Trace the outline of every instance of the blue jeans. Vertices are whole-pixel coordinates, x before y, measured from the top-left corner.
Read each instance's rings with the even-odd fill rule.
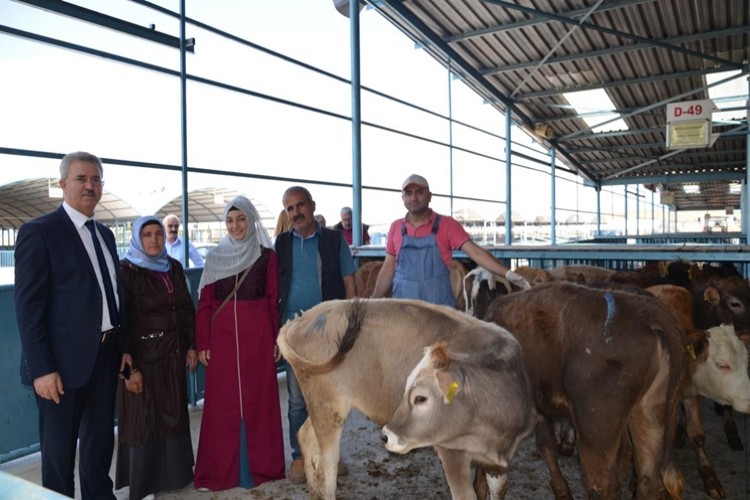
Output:
[[[285,361],[284,363],[285,367],[288,395],[289,444],[292,449],[292,460],[301,458],[301,452],[297,437],[297,433],[308,417],[305,401],[298,382],[294,373],[290,365]]]

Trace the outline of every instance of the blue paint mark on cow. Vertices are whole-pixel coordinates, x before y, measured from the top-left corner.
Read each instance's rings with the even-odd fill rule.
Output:
[[[604,326],[604,338],[605,344],[610,344],[612,340],[612,335],[611,337],[610,330],[611,326],[614,319],[615,309],[615,303],[614,298],[611,293],[608,292],[603,295],[607,304],[607,315]]]
[[[316,331],[323,332],[325,328],[327,320],[325,312],[316,317],[314,321],[310,325],[307,330],[306,335],[308,335]]]

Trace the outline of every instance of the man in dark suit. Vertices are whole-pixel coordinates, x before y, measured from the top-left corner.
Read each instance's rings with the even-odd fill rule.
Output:
[[[59,209],[24,224],[19,230],[15,253],[15,305],[22,347],[21,366],[22,383],[34,386],[39,414],[39,428],[42,459],[42,485],[72,498],[75,490],[74,471],[77,439],[80,439],[79,475],[82,499],[114,498],[109,472],[114,446],[114,413],[118,372],[131,363],[129,337],[122,330],[123,287],[114,236],[110,230],[93,220],[94,211],[102,195],[103,169],[99,158],[83,151],[65,155],[60,165],[60,185],[64,193],[64,202]]]

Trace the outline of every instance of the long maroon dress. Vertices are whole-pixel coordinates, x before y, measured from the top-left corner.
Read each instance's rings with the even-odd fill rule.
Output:
[[[204,405],[194,479],[195,486],[217,491],[240,486],[241,420],[243,421],[246,439],[247,461],[254,486],[272,480],[284,478],[284,454],[279,396],[273,352],[278,330],[277,299],[278,295],[276,254],[265,247],[237,292],[237,297],[228,301],[212,321],[213,314],[234,288],[236,281],[241,275],[228,277],[206,285],[201,291],[196,319],[196,343],[198,351],[211,350],[206,373],[206,384]]]

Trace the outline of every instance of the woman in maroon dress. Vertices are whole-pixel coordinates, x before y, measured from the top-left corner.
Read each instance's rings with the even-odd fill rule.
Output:
[[[221,490],[239,486],[249,488],[267,481],[284,478],[284,463],[282,429],[276,370],[279,353],[275,342],[279,325],[276,307],[278,296],[276,255],[255,208],[246,197],[238,196],[227,205],[224,214],[228,234],[207,256],[199,288],[200,297],[196,321],[196,342],[199,360],[206,368],[205,400],[196,463],[194,484],[198,489]]]

